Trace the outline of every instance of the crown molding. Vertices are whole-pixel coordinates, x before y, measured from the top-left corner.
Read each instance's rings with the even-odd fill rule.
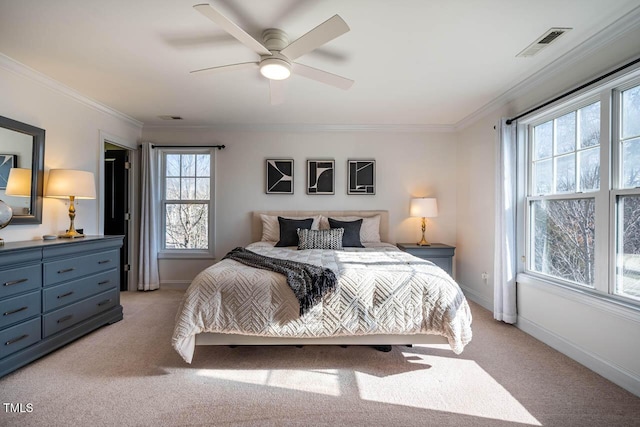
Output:
[[[573,49],[544,67],[471,114],[462,119],[453,126],[456,131],[464,129],[480,119],[496,111],[521,96],[529,92],[538,86],[564,71],[579,61],[586,58],[629,32],[640,28],[640,7],[636,7],[629,13],[622,17],[581,43]]]
[[[145,125],[143,129],[154,130],[209,130],[225,132],[274,132],[303,133],[312,132],[316,133],[327,132],[360,132],[413,133],[441,133],[456,132],[454,125],[433,125],[411,124],[247,124],[237,123],[235,124],[223,124],[198,126],[178,125]]]
[[[0,67],[6,70],[36,82],[52,90],[68,97],[97,111],[108,114],[114,117],[126,121],[142,130],[143,123],[127,115],[87,97],[86,96],[56,80],[49,77],[19,62],[4,54],[0,53]]]

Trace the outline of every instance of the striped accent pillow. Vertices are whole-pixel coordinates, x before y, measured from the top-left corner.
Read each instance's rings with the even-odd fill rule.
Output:
[[[343,248],[342,242],[343,238],[344,230],[343,228],[337,228],[326,230],[318,230],[304,229],[298,228],[297,232],[299,240],[298,250],[313,249],[323,249],[342,250]]]

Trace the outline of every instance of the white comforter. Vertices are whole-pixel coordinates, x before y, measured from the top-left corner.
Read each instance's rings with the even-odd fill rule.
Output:
[[[331,268],[338,276],[337,288],[303,316],[299,317],[299,304],[282,274],[246,266],[233,260],[223,260],[200,272],[188,289],[178,312],[172,342],[173,346],[186,362],[191,363],[195,347],[195,335],[202,332],[230,333],[246,335],[288,337],[317,337],[383,334],[435,334],[445,336],[453,352],[460,353],[472,337],[470,308],[459,287],[450,276],[437,266],[406,253],[389,244],[374,244],[364,248],[349,248],[342,251],[326,250],[299,250],[274,247],[272,243],[260,242],[249,245],[247,249],[266,256],[284,258]]]

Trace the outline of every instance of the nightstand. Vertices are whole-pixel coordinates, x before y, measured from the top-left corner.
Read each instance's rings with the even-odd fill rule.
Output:
[[[451,276],[453,276],[453,258],[455,250],[455,247],[438,243],[433,243],[429,246],[420,246],[414,243],[397,243],[398,248],[406,252],[419,258],[427,260],[432,262],[444,270]]]

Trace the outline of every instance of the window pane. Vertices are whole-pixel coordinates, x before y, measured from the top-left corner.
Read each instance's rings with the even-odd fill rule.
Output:
[[[537,126],[534,129],[534,159],[539,159],[544,158],[551,157],[553,144],[552,121],[550,121]]]
[[[600,152],[599,148],[594,148],[592,149],[586,150],[579,153],[580,171],[580,190],[584,191],[595,190],[599,189],[600,177]]]
[[[208,205],[204,204],[166,204],[165,232],[165,247],[168,249],[208,249]]]
[[[599,145],[600,139],[600,102],[597,102],[579,110],[580,122],[580,147],[589,147]]]
[[[552,190],[552,161],[550,158],[549,160],[539,161],[535,163],[534,195],[550,194]]]
[[[640,138],[623,142],[622,159],[622,172],[623,176],[622,183],[623,188],[631,188],[640,187]]]
[[[573,199],[571,200],[539,200],[531,203],[533,264],[531,267],[533,271],[593,287],[594,281],[595,199]]]
[[[195,178],[182,178],[181,183],[181,200],[194,200],[196,192],[195,191]]]
[[[180,155],[168,154],[166,156],[166,176],[180,176]]]
[[[166,178],[166,189],[165,196],[166,200],[180,200],[180,178]]]
[[[181,154],[182,160],[182,176],[187,176],[191,177],[195,176],[195,155],[189,155],[183,154],[182,156]]]
[[[622,137],[623,139],[640,136],[640,86],[636,87],[622,92]]]
[[[197,178],[196,181],[196,196],[195,196],[197,200],[210,200],[210,178]]]
[[[202,177],[210,177],[210,154],[205,154],[196,156],[197,168],[197,176]]]
[[[623,196],[618,199],[618,210],[619,214],[618,233],[619,236],[617,253],[622,269],[618,268],[616,286],[616,293],[640,299],[640,196]]]
[[[556,158],[556,192],[571,192],[575,191],[575,154],[569,154],[571,155],[561,156]]]
[[[556,154],[564,154],[575,150],[576,144],[576,137],[575,133],[576,125],[576,117],[575,112],[572,112],[556,119]]]

